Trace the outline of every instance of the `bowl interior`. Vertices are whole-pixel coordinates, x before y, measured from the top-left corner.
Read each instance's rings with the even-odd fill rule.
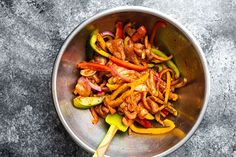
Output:
[[[180,70],[182,75],[188,79],[188,85],[178,90],[179,100],[174,104],[179,112],[177,117],[171,117],[178,128],[169,133],[164,135],[141,135],[135,134],[129,135],[125,133],[118,132],[112,142],[107,152],[107,155],[111,156],[115,154],[115,156],[134,156],[138,157],[149,156],[153,156],[161,153],[169,149],[175,145],[186,136],[194,125],[198,117],[203,106],[205,93],[205,80],[204,71],[200,57],[188,37],[172,24],[164,19],[151,14],[137,11],[126,11],[118,13],[113,13],[99,18],[89,23],[84,28],[80,29],[66,47],[65,49],[61,49],[63,52],[58,69],[55,69],[56,73],[56,84],[55,93],[57,101],[55,104],[58,108],[62,118],[65,123],[65,127],[73,132],[73,138],[77,142],[90,151],[96,149],[109,127],[102,119],[95,127],[91,122],[92,117],[88,110],[80,110],[73,107],[71,101],[74,96],[72,92],[79,74],[76,68],[77,63],[85,59],[86,47],[86,41],[89,37],[91,30],[97,28],[101,31],[109,30],[114,32],[114,25],[117,20],[125,22],[130,21],[145,25],[149,32],[156,21],[160,19],[167,22],[168,27],[158,32],[155,42],[159,44],[161,49],[167,53],[173,54],[175,58],[175,61]]]

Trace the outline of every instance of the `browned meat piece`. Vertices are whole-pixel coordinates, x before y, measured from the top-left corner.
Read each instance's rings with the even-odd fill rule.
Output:
[[[105,65],[107,63],[107,59],[105,57],[99,56],[95,56],[94,58],[95,62]]]
[[[159,108],[158,104],[155,102],[149,97],[147,97],[147,102],[151,108],[151,112],[154,114],[158,112],[158,108]]]
[[[132,28],[132,25],[129,21],[129,23],[125,25],[124,30],[124,32],[128,34],[130,37],[133,36],[133,35],[136,31],[136,29]]]
[[[75,87],[74,93],[75,95],[79,94],[78,95],[86,97],[86,96],[90,96],[91,92],[91,88],[86,82],[84,77],[80,77],[77,82],[76,86]]]
[[[134,45],[132,40],[130,38],[128,41],[128,45],[125,45],[125,53],[127,60],[135,64],[139,65],[140,64],[138,59],[135,53],[134,52]]]
[[[134,46],[134,50],[138,56],[142,56],[143,51],[144,47],[144,45],[140,43],[135,43]]]
[[[125,60],[124,46],[123,39],[113,39],[115,40],[110,40],[106,42],[106,45],[109,51],[116,57],[120,59]]]

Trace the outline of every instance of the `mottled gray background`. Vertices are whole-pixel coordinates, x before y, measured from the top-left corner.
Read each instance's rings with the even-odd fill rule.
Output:
[[[63,127],[58,118],[52,102],[51,92],[51,74],[54,61],[58,53],[59,48],[67,36],[79,23],[99,11],[109,8],[124,5],[140,5],[156,9],[165,13],[176,19],[189,29],[198,40],[205,53],[211,76],[211,93],[206,114],[199,128],[188,142],[170,156],[192,156],[196,157],[203,156],[236,156],[236,73],[236,0],[199,0],[189,1],[177,0],[130,0],[125,2],[121,0],[56,0],[52,1],[44,0],[0,0],[0,156],[81,156],[85,157],[92,156],[75,144]]]

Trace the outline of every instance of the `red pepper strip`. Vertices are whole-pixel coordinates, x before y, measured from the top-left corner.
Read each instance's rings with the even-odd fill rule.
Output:
[[[115,37],[116,39],[120,38],[123,39],[124,38],[123,29],[123,23],[119,21],[119,22],[116,23],[116,32]]]
[[[160,110],[167,116],[169,113],[169,111],[165,109]]]
[[[82,62],[77,65],[79,67],[77,68],[85,69],[89,69],[97,71],[103,71],[112,72],[112,69],[111,71],[110,67],[97,63],[86,62]]]
[[[141,119],[137,117],[136,117],[135,121],[137,122],[141,125],[146,128],[152,128],[153,127],[151,123],[147,120],[145,119]]]
[[[166,27],[166,23],[163,21],[157,21],[154,25],[151,32],[150,39],[150,44],[152,45],[157,31],[159,27],[160,28],[165,28]]]
[[[128,69],[139,71],[142,71],[147,69],[148,68],[147,64],[145,64],[142,66],[133,64],[129,62],[126,62],[115,57],[111,56],[109,58],[111,62],[112,62],[118,65],[119,66],[124,67]]]
[[[132,41],[136,42],[142,38],[145,37],[145,36],[147,32],[146,28],[142,25],[143,26],[141,26],[138,28],[136,33],[131,37],[132,39]]]

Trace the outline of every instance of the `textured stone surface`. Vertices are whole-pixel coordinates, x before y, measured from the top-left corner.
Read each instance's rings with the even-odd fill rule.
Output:
[[[118,0],[85,0],[81,1],[75,0],[56,0],[52,1],[44,0],[0,0],[0,115],[0,156],[90,156],[90,154],[80,148],[74,142],[69,136],[58,119],[56,112],[54,108],[50,92],[51,88],[50,82],[51,78],[52,67],[60,46],[69,33],[82,21],[99,11],[116,6],[127,5],[140,5],[156,9],[165,13],[178,20],[186,27],[190,30],[200,43],[206,56],[211,76],[211,93],[206,114],[199,128],[189,141],[169,156],[191,156],[195,157],[202,156],[236,156],[236,74],[236,4],[236,0],[195,0],[191,1],[175,0],[130,0],[126,1]]]

